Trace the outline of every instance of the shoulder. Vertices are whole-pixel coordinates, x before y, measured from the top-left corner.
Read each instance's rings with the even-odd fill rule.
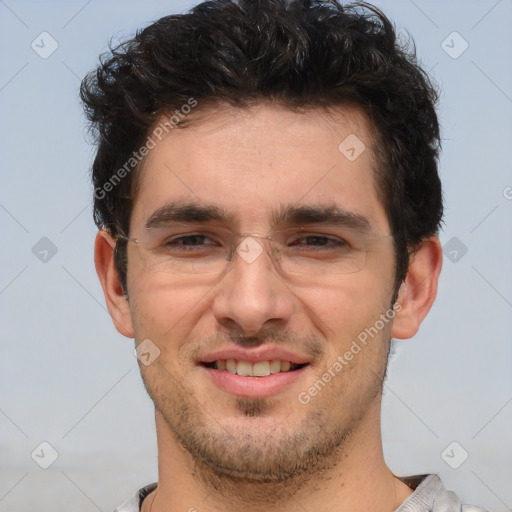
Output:
[[[417,486],[413,487],[414,491],[400,507],[394,512],[489,512],[484,509],[473,505],[462,504],[454,493],[446,490],[442,482],[438,476],[434,474],[414,477],[400,478],[406,483],[414,482]]]
[[[140,512],[140,509],[142,502],[146,496],[156,488],[157,484],[153,483],[144,487],[136,492],[134,496],[131,497],[113,511],[114,512]]]

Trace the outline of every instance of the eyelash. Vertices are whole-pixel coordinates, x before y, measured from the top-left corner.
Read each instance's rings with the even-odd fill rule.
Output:
[[[328,242],[325,244],[316,245],[313,247],[326,248],[328,247],[335,248],[342,246],[347,246],[348,244],[346,241],[340,238],[336,238],[325,235],[319,234],[307,234],[309,235],[304,235],[296,240],[313,239],[321,239]]]
[[[175,243],[185,240],[199,237],[208,239],[210,238],[206,235],[198,234],[193,234],[189,235],[180,235],[173,238],[165,241],[163,245],[165,246],[169,246],[174,245],[174,246],[179,245],[187,247],[191,247],[198,244],[194,244],[190,245],[185,244]]]
[[[334,238],[327,235],[317,234],[312,233],[310,234],[303,235],[293,241],[292,246],[298,241],[308,239],[321,239],[332,243],[330,244],[308,245],[308,247],[314,247],[318,248],[347,246],[348,244],[345,240],[338,238]],[[211,244],[191,244],[179,243],[181,242],[195,238],[211,239],[208,235],[200,234],[191,234],[189,235],[180,235],[165,241],[163,245],[166,247],[175,246],[173,247],[180,246],[190,248],[199,245],[213,245]]]

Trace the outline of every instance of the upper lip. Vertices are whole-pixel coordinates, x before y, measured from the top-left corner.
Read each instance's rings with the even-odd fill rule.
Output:
[[[258,362],[275,360],[288,361],[294,364],[305,364],[310,362],[310,358],[283,348],[268,346],[259,346],[250,349],[239,347],[229,347],[217,350],[208,354],[201,358],[200,363],[211,363],[215,361],[231,359],[247,361],[254,364]]]

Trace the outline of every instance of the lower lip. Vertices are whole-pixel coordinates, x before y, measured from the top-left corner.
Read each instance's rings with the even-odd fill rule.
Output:
[[[265,398],[276,394],[288,387],[301,377],[309,365],[307,365],[299,369],[293,371],[276,373],[263,377],[251,377],[241,376],[228,372],[205,367],[202,367],[217,386],[227,392],[239,396],[255,398]]]

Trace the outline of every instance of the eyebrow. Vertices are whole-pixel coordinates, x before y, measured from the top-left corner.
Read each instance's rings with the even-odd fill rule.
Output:
[[[315,224],[323,224],[347,227],[367,232],[371,232],[371,225],[367,218],[359,214],[345,210],[335,205],[320,205],[302,206],[290,205],[281,207],[280,210],[272,214],[272,220],[275,225],[284,224],[304,225]]]
[[[271,214],[273,227],[283,225],[300,225],[323,224],[346,227],[359,230],[367,233],[371,232],[371,225],[367,218],[359,214],[345,210],[332,203],[331,205],[310,205],[306,206],[292,205],[282,205],[278,210],[274,210]],[[218,222],[228,223],[233,222],[235,216],[226,210],[215,205],[210,205],[193,202],[178,201],[168,203],[157,209],[147,220],[145,224],[146,229],[163,227],[175,222],[191,223]]]
[[[206,205],[194,202],[187,202],[180,201],[167,203],[155,211],[147,220],[145,224],[146,229],[164,227],[170,223],[176,222],[195,223],[217,221],[227,222],[231,221],[233,216],[225,210],[214,205]]]

